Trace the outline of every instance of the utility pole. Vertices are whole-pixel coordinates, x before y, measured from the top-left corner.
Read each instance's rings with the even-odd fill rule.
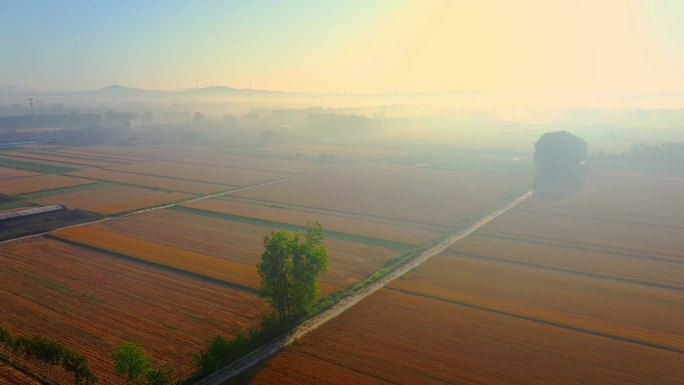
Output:
[[[31,113],[31,127],[29,128],[34,128],[34,110],[33,108],[34,98],[29,98]]]

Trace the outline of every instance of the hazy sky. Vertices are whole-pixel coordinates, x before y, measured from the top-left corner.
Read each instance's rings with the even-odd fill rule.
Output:
[[[466,91],[582,94],[661,93],[684,92],[684,0],[573,0],[459,1],[401,0],[187,1],[155,0],[136,1],[0,0],[0,85],[69,90],[98,88],[115,83],[135,87],[169,89],[216,85],[270,89],[323,92],[381,92]]]

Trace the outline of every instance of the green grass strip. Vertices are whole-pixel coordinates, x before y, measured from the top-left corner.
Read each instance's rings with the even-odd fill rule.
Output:
[[[68,193],[115,186],[118,185],[115,183],[98,181],[93,183],[86,184],[46,190],[30,193],[20,194],[12,197],[19,200],[27,200],[40,198],[52,196],[62,194]]]
[[[2,158],[0,161],[0,166],[3,167],[11,168],[50,174],[70,172],[70,171],[74,171],[77,169],[44,164],[30,162],[26,161],[22,161],[11,159],[6,159]]]
[[[29,205],[25,202],[19,201],[10,201],[12,202],[8,202],[0,203],[0,210],[12,209],[13,208],[28,206]]]
[[[306,231],[306,226],[295,225],[284,223],[247,217],[205,210],[181,206],[174,206],[171,209],[187,213],[205,216],[213,218],[273,228],[282,228],[294,231]],[[333,231],[325,230],[325,235],[331,238],[358,243],[398,250],[406,250],[415,246],[398,242],[368,237]]]

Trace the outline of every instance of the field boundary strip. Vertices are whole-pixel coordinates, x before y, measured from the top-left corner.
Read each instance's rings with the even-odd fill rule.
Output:
[[[684,263],[684,259],[676,259],[664,256],[661,257],[634,252],[628,250],[624,250],[599,246],[595,246],[590,244],[582,244],[538,238],[522,236],[513,234],[509,235],[504,233],[484,231],[478,234],[481,237],[490,238],[541,245],[574,250],[595,252],[639,259],[650,260],[667,263],[680,264]]]
[[[263,200],[238,196],[233,196],[229,197],[217,197],[217,199],[224,201],[233,201],[267,207],[273,207],[300,212],[317,213],[324,215],[333,216],[344,218],[348,218],[397,226],[404,227],[410,227],[422,229],[428,229],[429,231],[442,233],[449,230],[449,226],[431,224],[407,220],[398,219],[374,215],[349,212],[323,208]]]
[[[684,227],[680,226],[662,224],[652,223],[647,223],[635,221],[623,220],[617,219],[603,218],[591,216],[572,214],[565,213],[547,212],[531,209],[520,209],[520,208],[516,211],[522,212],[543,215],[551,216],[568,217],[588,220],[601,221],[615,223],[621,223],[639,225],[647,226],[652,227],[659,227],[666,228],[679,229],[684,230]],[[662,217],[660,218],[673,219],[677,218]]]
[[[166,159],[162,161],[173,163],[177,163],[193,165],[217,167],[235,169],[254,171],[261,172],[275,172],[285,174],[291,176],[299,175],[295,172],[287,171],[274,171],[263,169],[246,167],[228,166],[223,166],[215,164],[208,163],[194,162],[183,160]]]
[[[454,258],[465,258],[502,264],[529,268],[549,272],[602,280],[607,280],[620,283],[644,286],[651,288],[664,289],[679,292],[684,292],[684,287],[676,286],[665,284],[624,277],[595,273],[567,268],[548,266],[527,262],[467,252],[461,251],[451,251],[450,249],[448,256]]]
[[[97,189],[115,186],[119,184],[105,181],[93,181],[77,185],[42,190],[26,193],[12,195],[13,198],[19,200],[30,200],[37,199],[70,193]]]
[[[217,219],[274,228],[285,229],[296,231],[302,231],[306,230],[306,226],[297,225],[281,222],[236,215],[189,207],[181,206],[175,206],[170,209],[191,214],[204,216]],[[413,245],[377,238],[368,237],[341,232],[328,230],[324,230],[325,236],[331,238],[374,246],[378,246],[398,250],[405,250],[415,246]]]
[[[221,385],[238,374],[273,355],[300,338],[338,316],[378,290],[434,256],[441,253],[454,243],[464,238],[502,214],[513,208],[532,195],[532,191],[527,191],[479,219],[466,228],[456,232],[437,244],[424,251],[415,258],[397,268],[380,279],[345,297],[330,307],[302,323],[298,326],[269,343],[264,345],[212,374],[196,382],[195,385]]]
[[[58,174],[65,173],[78,170],[75,168],[70,168],[28,161],[9,158],[6,154],[5,157],[0,157],[0,166],[8,168],[12,168],[27,171],[31,171],[43,174]]]
[[[562,323],[505,311],[497,309],[469,303],[460,301],[452,300],[399,288],[391,287],[387,289],[410,295],[442,302],[500,315],[555,327],[563,329],[611,339],[620,341],[682,354],[684,354],[684,350],[674,347],[659,344],[634,338],[626,337],[585,328],[564,324]]]

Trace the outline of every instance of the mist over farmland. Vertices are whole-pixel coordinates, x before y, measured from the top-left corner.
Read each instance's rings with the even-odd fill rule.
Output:
[[[0,384],[36,385],[439,384],[682,384],[684,380],[684,50],[683,7],[676,1],[416,1],[236,2],[54,2],[6,1],[0,13],[0,222]]]

